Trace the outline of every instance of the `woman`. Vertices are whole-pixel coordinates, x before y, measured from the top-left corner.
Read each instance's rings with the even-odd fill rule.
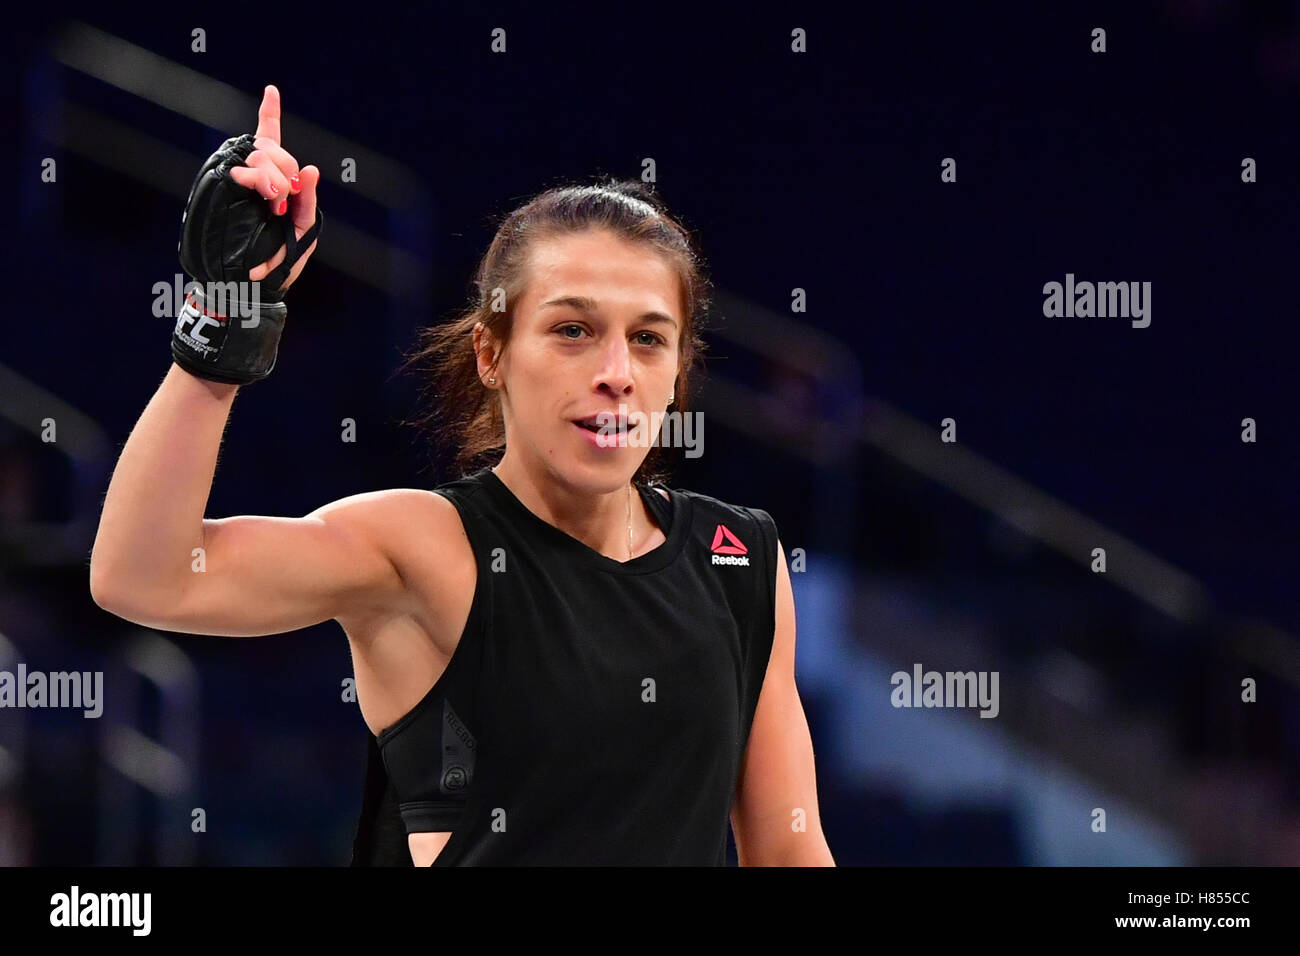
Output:
[[[687,234],[635,183],[547,191],[504,221],[478,270],[478,301],[459,321],[430,331],[415,358],[433,364],[440,425],[457,442],[459,465],[496,460],[434,490],[395,489],[350,496],[301,517],[203,518],[220,439],[238,384],[263,377],[275,363],[275,341],[253,341],[284,318],[281,296],[303,271],[319,229],[315,166],[300,167],[279,143],[279,93],[266,87],[257,135],[240,154],[216,153],[190,195],[181,257],[202,272],[201,255],[185,253],[236,214],[203,218],[214,201],[203,193],[223,177],[269,202],[258,214],[285,224],[285,246],[246,275],[276,288],[262,322],[235,323],[203,306],[178,319],[172,367],[126,443],[109,488],[92,558],[90,587],[99,605],[133,622],[188,633],[253,637],[337,619],[349,638],[361,714],[371,732],[371,759],[352,863],[360,865],[587,864],[721,865],[730,819],[742,865],[834,865],[818,822],[812,743],[794,682],[795,610],[784,555],[769,514],[660,484],[653,471],[657,454],[628,424],[685,404],[706,286]],[[228,338],[219,350],[193,330],[205,318]],[[158,473],[170,475],[166,500],[151,494]],[[230,233],[214,243],[228,265]],[[203,548],[204,573],[193,572],[194,548]]]

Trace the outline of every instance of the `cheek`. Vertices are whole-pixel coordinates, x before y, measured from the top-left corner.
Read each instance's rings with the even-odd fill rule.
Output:
[[[510,376],[513,412],[521,419],[544,425],[549,422],[561,420],[565,410],[573,407],[580,396],[574,385],[575,377],[553,357],[542,357],[542,362],[517,363]]]

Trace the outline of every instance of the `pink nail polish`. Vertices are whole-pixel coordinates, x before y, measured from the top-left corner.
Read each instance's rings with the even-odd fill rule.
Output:
[[[272,196],[278,195],[279,190],[277,186],[273,182],[269,182],[268,185],[269,190]]]
[[[281,201],[278,210],[277,214],[282,215],[286,212],[287,208],[287,199]]]

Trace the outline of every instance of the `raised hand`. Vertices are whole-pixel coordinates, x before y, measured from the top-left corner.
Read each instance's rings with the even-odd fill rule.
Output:
[[[244,165],[232,167],[230,177],[242,186],[254,190],[270,203],[274,215],[291,215],[297,237],[301,238],[316,221],[316,189],[320,179],[320,170],[312,164],[300,169],[296,159],[281,145],[281,105],[279,91],[273,84],[264,88],[253,151],[248,156]],[[284,260],[286,252],[283,244],[274,256],[249,272],[249,278],[255,281],[263,279]],[[318,244],[314,241],[294,265],[280,290],[287,290],[301,273]]]
[[[173,361],[193,375],[216,382],[243,385],[265,378],[274,369],[280,337],[287,317],[286,294],[315,250],[324,218],[317,201],[318,168],[302,167],[280,144],[280,96],[274,85],[265,88],[256,135],[247,133],[230,137],[201,164],[186,201],[176,253],[183,268],[194,280],[172,331]],[[233,302],[226,290],[234,288]]]

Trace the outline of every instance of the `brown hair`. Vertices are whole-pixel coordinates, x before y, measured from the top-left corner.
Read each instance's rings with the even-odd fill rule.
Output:
[[[494,464],[506,443],[500,393],[482,385],[472,344],[475,324],[481,322],[501,351],[508,345],[513,325],[514,306],[523,296],[529,255],[534,244],[556,236],[604,228],[631,242],[642,243],[663,256],[677,273],[682,300],[683,327],[679,336],[679,372],[670,411],[687,412],[691,406],[693,371],[703,361],[704,345],[700,335],[709,305],[711,288],[703,259],[687,229],[670,214],[651,188],[637,181],[612,179],[592,185],[573,185],[547,189],[506,215],[478,266],[473,285],[474,301],[449,321],[424,328],[402,369],[415,365],[424,369],[422,395],[430,399],[428,411],[412,423],[429,433],[436,444],[455,448],[455,467],[464,474],[483,464]],[[662,482],[668,477],[662,448],[655,443],[633,477],[633,483]],[[493,311],[494,291],[504,290],[505,311]]]

